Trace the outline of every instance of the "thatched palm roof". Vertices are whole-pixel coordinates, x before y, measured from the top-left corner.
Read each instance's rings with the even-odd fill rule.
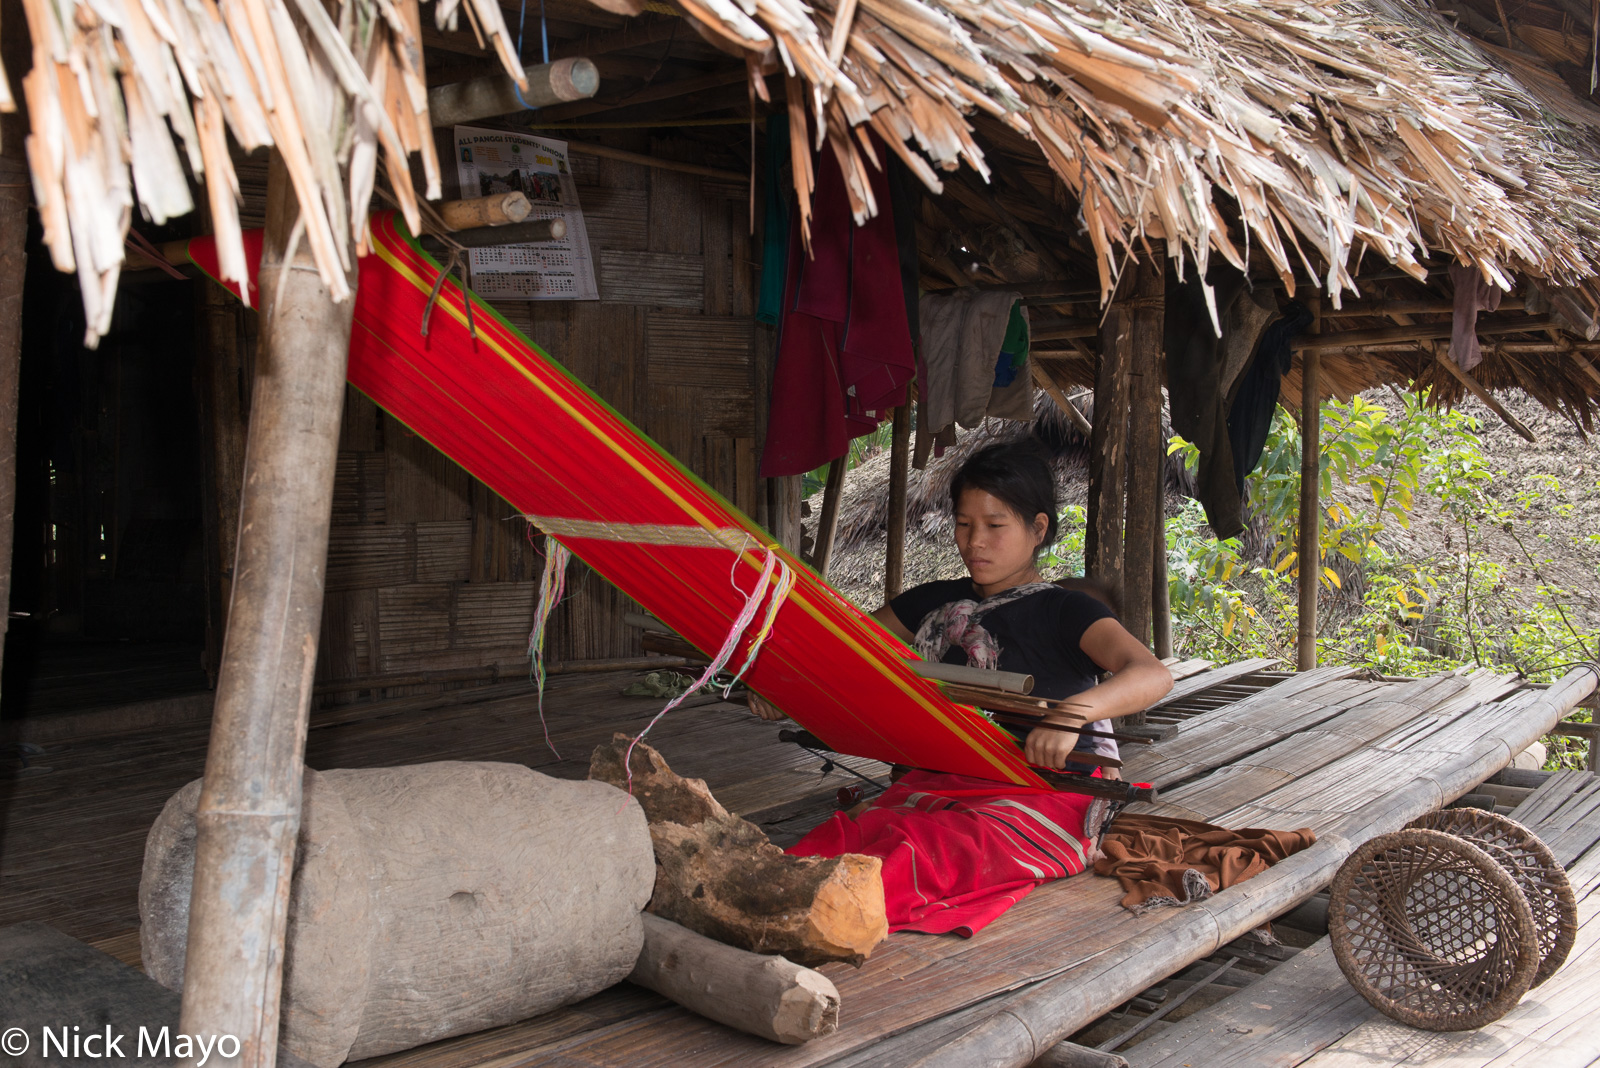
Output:
[[[781,74],[790,114],[809,117],[816,145],[832,142],[862,217],[875,211],[864,175],[876,161],[860,127],[872,128],[935,190],[965,164],[987,178],[991,162],[973,129],[987,123],[1026,143],[1063,185],[1089,239],[1103,300],[1129,257],[1161,238],[1168,254],[1203,268],[1213,252],[1245,269],[1254,250],[1292,292],[1299,267],[1338,296],[1367,252],[1419,279],[1433,251],[1476,264],[1485,277],[1508,287],[1519,272],[1572,286],[1600,275],[1600,114],[1535,56],[1474,41],[1434,12],[1393,0],[813,0],[677,0],[704,35],[747,61],[754,93],[770,96],[766,75]],[[340,0],[332,11],[319,0],[245,0],[216,7],[207,0],[28,0],[36,58],[27,96],[36,139],[35,190],[58,266],[83,270],[92,332],[104,324],[134,195],[154,220],[188,209],[176,144],[205,181],[218,229],[229,247],[233,177],[219,146],[225,124],[243,146],[276,143],[289,161],[308,214],[306,235],[334,292],[344,286],[336,231],[360,227],[380,142],[403,202],[410,193],[403,155],[418,150],[432,164],[413,0]],[[515,69],[495,0],[438,0],[437,19],[466,10]],[[802,201],[813,185],[810,152],[794,156]],[[641,11],[644,0],[594,0],[609,11]],[[342,91],[321,111],[309,101],[327,83]]]

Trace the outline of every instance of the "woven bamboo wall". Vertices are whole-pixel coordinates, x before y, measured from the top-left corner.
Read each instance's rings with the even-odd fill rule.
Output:
[[[765,385],[758,371],[753,260],[746,186],[579,154],[572,159],[596,261],[601,300],[588,302],[504,302],[497,310],[748,515],[757,514],[757,397],[765,404]],[[347,399],[334,505],[318,684],[496,668],[512,677],[524,670],[542,557],[513,509],[444,456],[353,391]],[[619,620],[634,605],[603,580],[574,566],[567,599],[552,622],[548,658],[562,660],[639,655],[638,636]],[[693,158],[688,146],[659,141],[626,147],[664,157]],[[324,693],[324,703],[355,699],[355,692]]]

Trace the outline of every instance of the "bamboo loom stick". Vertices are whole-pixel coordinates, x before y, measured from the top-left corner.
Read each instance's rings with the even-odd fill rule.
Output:
[[[263,351],[253,391],[231,604],[206,765],[196,818],[195,868],[180,1021],[183,1034],[232,1034],[239,1038],[243,1068],[271,1068],[275,1059],[289,889],[299,822],[304,748],[319,634],[332,495],[354,301],[335,301],[320,279],[307,243],[300,243],[291,269],[282,269],[299,212],[287,165],[275,150],[269,170],[266,237],[261,274]]]
[[[502,74],[437,86],[429,90],[427,96],[430,121],[434,127],[451,126],[592,97],[600,86],[599,72],[591,60],[580,56],[523,68],[529,88],[520,91],[509,75]]]
[[[1320,353],[1316,348],[1302,350],[1301,386],[1302,438],[1297,556],[1298,600],[1297,665],[1300,671],[1313,670],[1317,665],[1317,608],[1321,567],[1320,540]],[[1307,301],[1314,318],[1307,332],[1315,334],[1321,331],[1321,300],[1312,295]]]

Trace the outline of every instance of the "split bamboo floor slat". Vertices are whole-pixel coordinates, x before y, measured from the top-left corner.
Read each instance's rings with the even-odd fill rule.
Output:
[[[1115,882],[1087,875],[1045,885],[976,937],[895,935],[860,969],[826,966],[844,1001],[841,1032],[801,1047],[779,1047],[729,1031],[625,984],[545,1017],[367,1062],[375,1068],[467,1068],[478,1065],[643,1068],[659,1065],[888,1068],[911,1063],[999,1010],[1065,985],[1078,992],[1070,1018],[1088,1021],[1139,990],[1145,978],[1168,975],[1317,889],[1356,839],[1440,804],[1441,790],[1462,791],[1508,762],[1512,753],[1560,718],[1565,691],[1505,691],[1506,683],[1454,678],[1406,683],[1361,680],[1346,668],[1266,677],[1267,689],[1185,722],[1177,737],[1137,751],[1138,778],[1180,784],[1257,753],[1250,795],[1208,795],[1195,783],[1197,814],[1232,824],[1348,831],[1201,905],[1137,916],[1121,909]],[[52,771],[0,783],[0,924],[38,918],[80,938],[124,943],[137,921],[135,899],[145,831],[169,795],[201,772],[206,738],[204,729],[170,729],[53,747],[42,760]],[[617,730],[636,732],[660,706],[658,699],[618,697],[626,676],[576,675],[553,678],[544,707],[553,752],[546,745],[531,690],[509,684],[341,708],[314,716],[307,753],[313,768],[381,766],[445,759],[518,761],[565,778],[584,775],[590,750]],[[676,771],[705,779],[724,804],[741,813],[794,814],[853,779],[837,771],[823,779],[817,758],[777,740],[777,725],[762,723],[744,709],[714,701],[673,712],[650,735]],[[1228,665],[1186,678],[1191,697],[1257,673]],[[1293,745],[1295,734],[1348,716],[1322,730],[1331,745],[1321,765],[1314,744]],[[881,778],[882,766],[857,760],[863,772]]]

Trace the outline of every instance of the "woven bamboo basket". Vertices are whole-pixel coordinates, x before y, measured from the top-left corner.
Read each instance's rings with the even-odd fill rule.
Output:
[[[1535,988],[1559,970],[1573,947],[1579,926],[1575,896],[1565,871],[1548,847],[1531,830],[1504,815],[1479,809],[1462,808],[1442,810],[1422,816],[1407,826],[1440,831],[1465,839],[1485,850],[1510,873],[1525,895],[1537,927],[1541,958],[1532,984]]]
[[[1469,1030],[1504,1016],[1530,988],[1541,961],[1538,927],[1526,896],[1507,868],[1477,844],[1444,831],[1410,828],[1365,842],[1342,866],[1330,891],[1329,930],[1335,957],[1351,985],[1380,1012],[1410,1026],[1437,1031]]]

